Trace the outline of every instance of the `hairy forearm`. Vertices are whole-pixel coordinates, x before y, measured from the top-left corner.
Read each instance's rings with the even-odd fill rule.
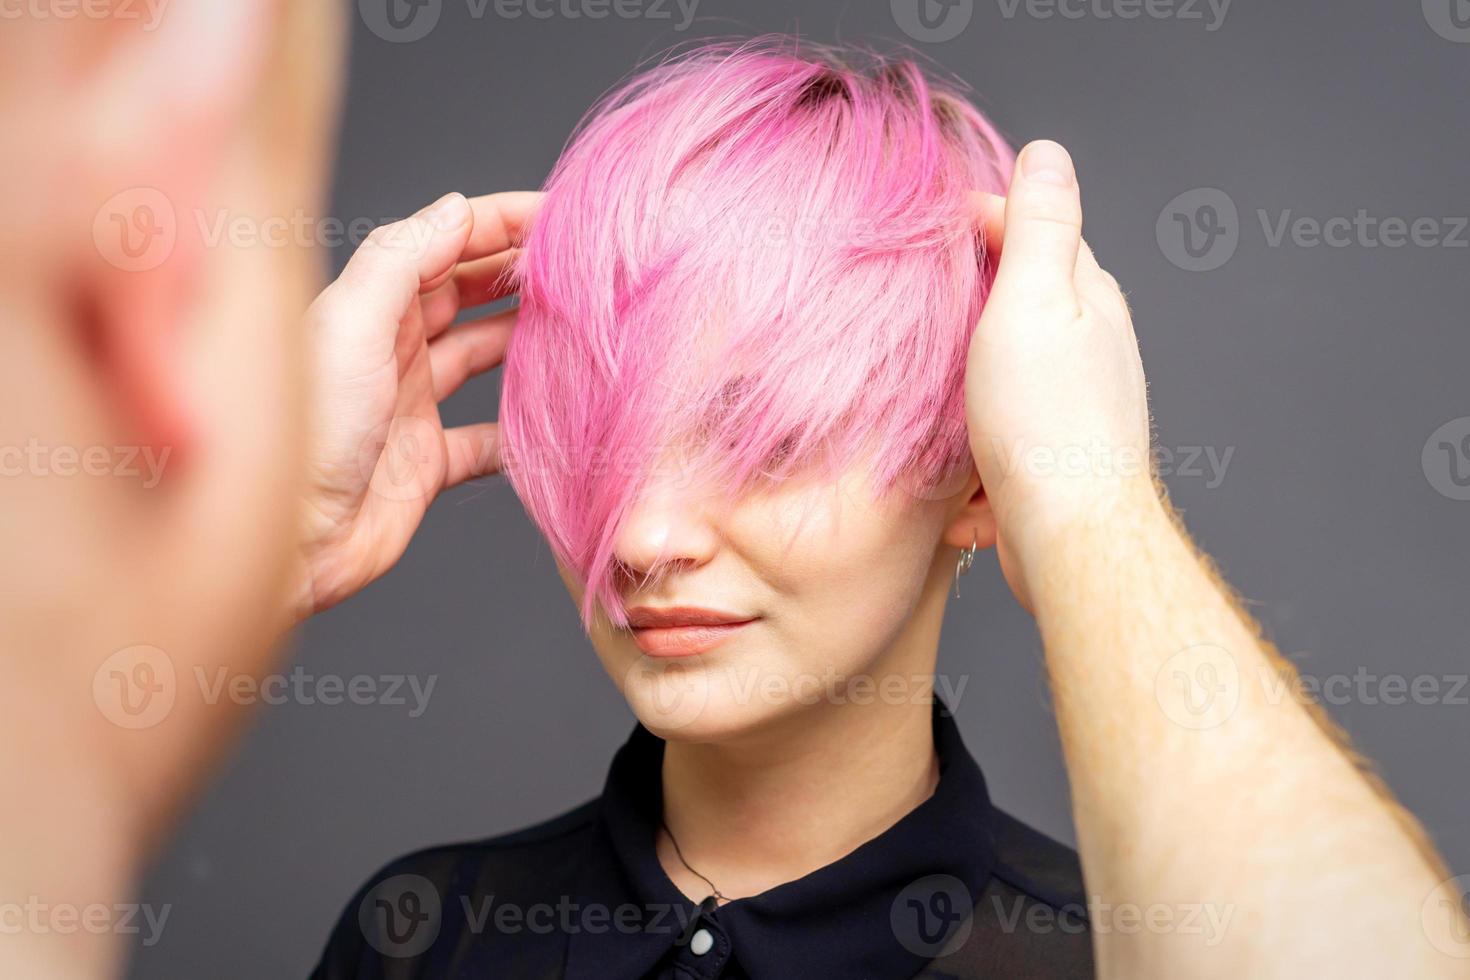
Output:
[[[1135,907],[1156,917],[1137,929],[1109,920],[1094,923],[1102,975],[1292,977],[1328,966],[1338,975],[1466,976],[1468,963],[1437,950],[1430,933],[1457,928],[1453,902],[1425,902],[1446,873],[1415,824],[1357,759],[1318,709],[1296,698],[1295,671],[1272,648],[1189,540],[1158,494],[1126,492],[1055,533],[1027,579],[1042,633],[1069,774],[1086,881],[1105,918]]]

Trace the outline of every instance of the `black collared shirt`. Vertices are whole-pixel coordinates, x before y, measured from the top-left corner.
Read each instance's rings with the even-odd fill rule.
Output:
[[[1067,978],[1092,976],[1091,942],[1076,854],[997,810],[947,708],[936,702],[933,727],[941,774],[935,793],[882,834],[835,862],[793,882],[718,907],[692,904],[665,875],[654,849],[662,809],[661,764],[664,743],[639,725],[613,760],[602,796],[556,819],[510,835],[414,852],[387,865],[352,896],[313,975],[316,980],[403,978],[619,980],[897,980],[901,978]]]

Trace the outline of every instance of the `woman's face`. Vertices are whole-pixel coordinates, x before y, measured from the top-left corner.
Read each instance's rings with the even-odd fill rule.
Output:
[[[679,632],[617,630],[599,613],[591,638],[600,659],[643,725],[662,737],[699,742],[728,740],[822,704],[913,697],[915,684],[927,688],[955,551],[943,546],[946,527],[963,520],[978,477],[949,497],[894,491],[876,502],[870,493],[866,467],[852,468],[836,483],[794,479],[736,501],[664,483],[647,490],[614,543],[617,556],[632,574],[621,592],[635,624],[638,610],[701,606],[749,623],[725,629],[718,643],[700,652],[678,652]],[[669,572],[642,588],[636,579],[649,571],[662,546],[668,552]],[[576,602],[582,601],[581,585],[562,568],[563,578]]]

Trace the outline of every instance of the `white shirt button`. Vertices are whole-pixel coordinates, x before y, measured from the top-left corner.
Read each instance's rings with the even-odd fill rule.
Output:
[[[695,956],[703,956],[713,947],[714,941],[710,932],[706,929],[700,927],[691,938],[689,947]]]

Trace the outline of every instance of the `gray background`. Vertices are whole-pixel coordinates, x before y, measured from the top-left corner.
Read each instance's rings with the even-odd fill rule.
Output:
[[[1237,2],[1211,31],[1212,11],[1180,0],[1172,15],[1124,18],[1129,0],[1090,0],[1069,18],[1042,4],[976,0],[953,11],[970,19],[951,40],[912,44],[967,82],[1013,141],[1057,137],[1074,151],[1084,191],[1089,241],[1131,294],[1162,446],[1182,451],[1168,481],[1190,527],[1280,643],[1315,678],[1360,676],[1330,708],[1404,802],[1423,817],[1456,872],[1470,872],[1467,689],[1445,697],[1466,671],[1470,512],[1436,447],[1420,459],[1431,433],[1451,419],[1468,428],[1470,248],[1435,245],[1270,243],[1259,216],[1435,218],[1442,238],[1470,208],[1465,186],[1470,43],[1447,17],[1448,3]],[[293,703],[269,707],[151,874],[143,900],[171,910],[160,942],[136,953],[137,978],[304,976],[351,891],[382,862],[413,847],[506,831],[551,816],[595,794],[632,718],[585,642],[543,544],[500,478],[453,491],[434,508],[405,559],[387,578],[302,630],[296,663],[312,674],[437,676],[427,712],[410,719],[407,706]],[[691,37],[797,30],[815,40],[910,41],[899,26],[915,0],[850,3],[702,0],[687,31],[671,5],[633,17],[541,17],[468,0],[442,0],[433,30],[414,42],[379,38],[354,2],[352,67],[333,213],[342,219],[399,217],[452,188],[470,193],[538,186],[581,112],[639,60]],[[1038,639],[987,555],[948,614],[940,669],[969,683],[958,706],[962,728],[1002,807],[1072,843],[1065,779],[1040,667]],[[1220,247],[1238,246],[1218,269],[1187,272],[1165,205],[1196,188],[1219,188],[1239,210]],[[457,394],[446,411],[451,423],[494,417],[497,376]],[[1441,688],[1433,703],[1384,704],[1379,679],[1433,677]],[[1232,453],[1223,480],[1182,464],[1191,446]]]

